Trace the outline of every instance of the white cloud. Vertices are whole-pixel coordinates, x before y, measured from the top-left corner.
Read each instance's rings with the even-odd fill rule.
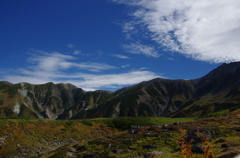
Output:
[[[29,58],[29,61],[33,63],[35,65],[32,68],[36,70],[45,71],[51,72],[56,71],[63,69],[66,69],[73,66],[75,64],[69,61],[73,60],[77,58],[72,57],[74,56],[66,55],[56,52],[51,53],[47,53],[45,52],[40,55],[34,55],[33,57]]]
[[[112,56],[122,59],[129,59],[129,57],[124,55],[117,54],[113,54]]]
[[[0,80],[8,81],[14,83],[27,82],[33,84],[43,84],[48,82],[61,83],[70,83],[79,87],[87,91],[91,90],[102,89],[113,89],[122,88],[123,86],[127,86],[138,83],[144,80],[149,80],[158,77],[154,72],[137,70],[123,73],[112,73],[102,74],[102,71],[116,69],[117,67],[106,64],[93,62],[75,62],[76,58],[72,56],[62,54],[57,52],[49,53],[37,50],[33,53],[37,53],[27,60],[32,64],[27,68],[21,68],[14,70],[8,71],[4,71],[6,72]],[[88,73],[84,72],[80,70],[86,70],[90,72]],[[130,65],[125,65],[126,67]],[[74,71],[71,70],[74,69]]]
[[[123,47],[125,50],[126,51],[130,53],[137,54],[142,54],[150,57],[154,57],[156,58],[160,56],[153,46],[149,46],[138,43],[140,42],[136,42],[128,45],[123,45]]]
[[[114,2],[121,3],[135,7],[134,11],[131,15],[133,18],[129,25],[125,24],[126,27],[124,31],[128,33],[132,31],[133,24],[144,26],[149,34],[150,39],[165,47],[169,50],[178,52],[194,59],[199,60],[218,63],[221,62],[240,61],[240,0],[203,0],[199,1],[193,0],[113,0]]]

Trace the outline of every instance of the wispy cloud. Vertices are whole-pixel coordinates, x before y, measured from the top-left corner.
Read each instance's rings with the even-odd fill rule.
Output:
[[[113,54],[112,56],[122,59],[131,59],[127,56],[118,54]]]
[[[138,42],[134,42],[136,43],[132,43],[127,45],[123,45],[123,47],[125,50],[127,52],[135,54],[142,54],[147,56],[156,58],[160,56],[153,46],[144,45]]]
[[[91,90],[102,89],[115,89],[130,85],[138,83],[144,80],[149,80],[153,78],[158,77],[154,72],[137,70],[133,71],[117,73],[111,73],[111,70],[119,69],[117,67],[103,63],[89,62],[76,62],[78,59],[75,57],[57,52],[50,53],[38,50],[35,50],[34,54],[27,60],[31,64],[26,68],[21,68],[14,70],[0,70],[5,72],[0,80],[5,80],[14,83],[24,82],[28,82],[34,84],[42,84],[47,82],[62,83],[70,83],[82,88],[87,91]],[[103,71],[108,71],[106,72],[103,75]],[[126,68],[129,65],[125,65]]]
[[[67,47],[72,49],[73,47],[74,49],[75,45],[70,43],[66,45],[68,46]]]
[[[75,66],[81,69],[82,69],[95,72],[104,71],[102,70],[116,69],[117,67],[102,63],[90,62],[83,62],[79,64],[74,63],[76,64],[73,64],[73,66]]]
[[[82,54],[81,53],[81,51],[79,50],[74,50],[73,54],[76,55]]]
[[[169,50],[181,53],[188,57],[199,60],[218,63],[221,62],[240,61],[240,30],[239,32],[240,24],[240,0],[203,0],[199,1],[193,0],[138,0],[112,0],[117,3],[122,3],[130,6],[134,6],[135,10],[130,14],[133,18],[128,25],[124,24],[124,31],[128,34],[137,29],[136,26],[133,30],[134,25],[140,25],[145,28],[146,31],[150,39]],[[130,48],[135,46],[129,46]]]
[[[43,71],[50,72],[57,72],[60,70],[64,70],[72,68],[77,68],[89,71],[99,72],[100,71],[112,69],[115,69],[116,67],[104,63],[88,62],[74,62],[77,58],[74,57],[69,55],[65,55],[58,52],[47,53],[45,52],[39,55],[34,55],[33,57],[29,58],[29,61],[33,64],[30,69]]]
[[[114,89],[129,85],[135,84],[140,82],[152,79],[158,77],[155,73],[148,71],[140,71],[136,70],[138,71],[133,71],[125,73],[113,74],[96,75],[90,74],[76,74],[75,78],[80,78],[83,80],[69,80],[68,82],[72,83],[86,90],[92,90],[101,89],[102,87],[109,88],[114,88]]]
[[[132,66],[129,64],[125,64],[127,65],[122,65],[121,68],[126,68]]]

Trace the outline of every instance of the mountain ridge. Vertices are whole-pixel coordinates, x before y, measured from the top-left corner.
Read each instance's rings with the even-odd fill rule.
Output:
[[[137,84],[112,91],[99,90],[93,91],[86,91],[69,83],[61,83],[55,84],[51,82],[44,84],[31,84],[23,82],[15,84],[5,81],[0,81],[0,117],[30,117],[37,118],[60,119],[79,119],[99,117],[112,117],[135,116],[148,116],[157,117],[164,116],[177,117],[200,116],[223,109],[240,106],[240,78],[240,61],[227,64],[223,64],[202,77],[190,80],[157,78],[147,81],[143,81]]]

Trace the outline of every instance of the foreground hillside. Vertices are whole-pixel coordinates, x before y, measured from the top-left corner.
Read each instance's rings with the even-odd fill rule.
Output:
[[[130,116],[139,117],[158,117],[163,116],[180,117],[201,116],[222,110],[240,106],[240,61],[228,64],[224,64],[199,79],[189,80],[173,80],[158,78],[148,81],[144,81],[138,84],[128,87],[123,88],[113,92],[99,90],[91,92],[87,92],[71,84],[58,84],[48,83],[40,85],[34,85],[27,83],[12,84],[7,82],[0,82],[0,117],[23,117],[34,118],[63,119],[73,119],[109,117],[119,117]]]
[[[72,145],[62,147],[41,157],[42,158],[65,157],[70,158],[84,158],[88,157],[103,158],[197,158],[233,158],[240,154],[240,111],[238,110],[222,117],[222,115],[215,117],[205,118],[189,121],[171,123],[148,126],[131,126],[127,131],[106,136],[107,137],[101,137],[87,141],[82,141]]]
[[[84,158],[88,157],[103,158],[129,158],[156,157],[177,158],[198,156],[198,158],[232,158],[240,153],[240,110],[227,110],[212,114],[217,116],[198,119],[188,118],[160,118],[140,117],[103,119],[83,120],[62,121],[56,120],[37,120],[15,119],[0,119],[0,157],[13,157],[24,158],[28,157],[53,158]],[[189,137],[183,137],[195,130],[203,133],[198,135],[201,138],[192,137],[190,134]]]

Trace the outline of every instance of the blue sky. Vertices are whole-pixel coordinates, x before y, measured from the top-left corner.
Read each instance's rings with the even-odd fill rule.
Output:
[[[204,0],[198,1],[190,0],[70,0],[0,0],[0,80],[14,83],[25,82],[36,84],[40,84],[48,82],[61,83],[70,83],[88,91],[99,89],[106,90],[114,90],[158,77],[173,79],[196,79],[206,74],[223,63],[236,61],[240,61],[240,0]]]

